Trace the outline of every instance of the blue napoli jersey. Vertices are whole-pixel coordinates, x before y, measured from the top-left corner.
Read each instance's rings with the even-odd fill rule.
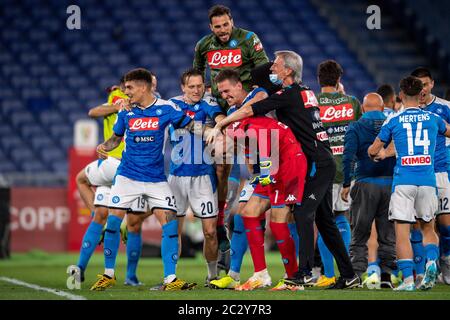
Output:
[[[408,108],[388,119],[382,127],[378,137],[382,142],[389,143],[393,138],[397,154],[396,165],[394,169],[393,186],[400,185],[405,185],[436,186],[436,181],[434,169],[434,159],[437,134],[444,134],[446,130],[446,126],[443,120],[438,116],[430,112],[422,110],[419,108]]]
[[[255,97],[256,94],[260,92],[264,92],[266,93],[268,92],[264,89],[260,87],[258,87],[249,92],[245,99],[243,101],[241,105],[245,105],[248,101]],[[234,105],[229,108],[227,112],[227,116],[231,114],[240,108],[240,106],[238,106]]]
[[[435,172],[446,172],[450,164],[449,157],[448,153],[450,149],[447,149],[446,144],[447,139],[443,134],[438,134],[436,143],[435,156],[435,162],[434,164]],[[424,110],[431,112],[439,116],[448,123],[450,123],[450,102],[446,100],[436,97],[435,96],[431,103],[424,107]]]
[[[130,111],[125,110],[118,113],[118,118],[113,128],[114,132],[117,136],[124,136],[125,146],[122,156],[122,160],[117,170],[117,174],[127,177],[133,180],[147,182],[157,182],[166,181],[166,177],[164,171],[164,162],[163,151],[165,131],[166,127],[170,124],[177,128],[184,127],[192,121],[181,109],[171,102],[160,99],[156,99],[154,103],[145,109],[135,107]]]
[[[393,114],[395,113],[395,111],[387,107],[384,107],[383,112],[383,114],[387,117],[388,117]]]
[[[183,129],[176,130],[172,125],[169,129],[171,143],[173,148],[170,166],[170,174],[177,176],[197,176],[214,174],[213,159],[210,157],[208,152],[204,152],[205,148],[205,143],[202,136],[196,135]],[[184,102],[182,95],[169,99],[174,103],[188,116],[196,122],[203,124],[213,124],[215,119],[219,114],[223,114],[222,110],[215,100],[212,96],[208,96],[201,100],[197,103],[192,105]]]

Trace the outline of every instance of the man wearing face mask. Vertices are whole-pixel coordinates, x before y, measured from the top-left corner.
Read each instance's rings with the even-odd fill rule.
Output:
[[[308,169],[303,197],[301,204],[295,206],[294,213],[298,232],[301,238],[299,247],[299,271],[294,279],[285,279],[287,285],[309,285],[313,282],[312,269],[314,262],[314,220],[326,244],[336,260],[341,276],[333,288],[340,289],[353,288],[361,285],[361,280],[354,272],[342,238],[335,223],[332,212],[332,187],[336,169],[327,134],[320,118],[320,111],[318,102],[313,91],[301,83],[303,66],[302,58],[296,53],[292,51],[278,51],[274,53],[276,58],[271,68],[271,78],[273,83],[282,83],[283,89],[277,92],[266,99],[255,103],[245,105],[235,112],[219,122],[207,138],[208,142],[212,142],[217,134],[226,126],[235,121],[255,115],[263,115],[275,109],[279,121],[287,125],[293,132],[297,139],[301,144],[308,161]]]

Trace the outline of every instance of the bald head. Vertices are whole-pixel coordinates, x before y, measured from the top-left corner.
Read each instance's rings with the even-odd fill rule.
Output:
[[[383,99],[382,98],[379,94],[375,93],[368,93],[364,98],[362,107],[364,111],[364,112],[373,111],[383,111],[384,107]]]

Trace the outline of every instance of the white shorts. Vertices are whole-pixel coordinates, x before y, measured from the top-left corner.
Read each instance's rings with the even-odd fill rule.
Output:
[[[445,213],[450,213],[450,185],[449,181],[448,174],[447,172],[438,172],[440,173],[436,173],[436,181],[438,193],[438,209],[436,213],[436,215],[437,215]]]
[[[134,201],[139,201],[140,196],[147,201],[147,207],[145,211],[156,209],[165,209],[177,212],[176,202],[168,183],[166,181],[160,182],[146,182],[136,181],[120,175],[116,175],[115,182],[112,186],[110,193],[110,198],[108,203],[108,207],[118,209],[131,210]],[[140,204],[143,204],[142,199]],[[138,205],[139,206],[145,206],[143,205]]]
[[[415,223],[417,219],[421,219],[426,222],[430,222],[434,217],[438,207],[438,204],[436,188],[427,186],[401,185],[397,185],[391,196],[389,207],[389,220],[396,220],[406,222]]]
[[[109,157],[105,160],[99,159],[92,162],[85,167],[85,173],[91,185],[96,186],[111,186],[118,167],[121,161],[113,157]]]
[[[240,194],[239,201],[240,202],[248,202],[253,193],[254,189],[254,187],[250,184],[250,180],[247,180],[243,187],[243,188]]]
[[[351,203],[351,199],[349,196],[349,201],[345,202],[342,200],[340,195],[343,188],[343,184],[333,184],[333,191],[332,195],[333,207],[333,211],[345,211],[349,210]]]
[[[100,186],[96,189],[94,201],[94,206],[108,207],[111,188],[110,186]],[[150,210],[148,203],[148,202],[144,196],[140,196],[142,197],[137,198],[132,204],[129,210],[130,212],[137,213],[144,213]]]
[[[211,178],[209,175],[205,175],[193,177],[187,176],[177,176],[169,175],[168,182],[176,200],[176,205],[178,209],[178,213],[177,216],[181,217],[186,215],[186,212],[189,206],[190,206],[195,216],[199,218],[210,218],[218,216],[218,207],[217,192],[214,192]]]

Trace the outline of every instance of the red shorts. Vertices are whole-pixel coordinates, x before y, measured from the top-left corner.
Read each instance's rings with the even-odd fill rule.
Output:
[[[268,199],[269,199],[272,207],[282,207],[286,205],[301,203],[303,195],[307,166],[307,160],[299,145],[293,143],[290,147],[280,152],[280,166],[278,172],[272,176],[276,182],[264,187],[262,185],[258,184],[254,190],[253,195]]]

